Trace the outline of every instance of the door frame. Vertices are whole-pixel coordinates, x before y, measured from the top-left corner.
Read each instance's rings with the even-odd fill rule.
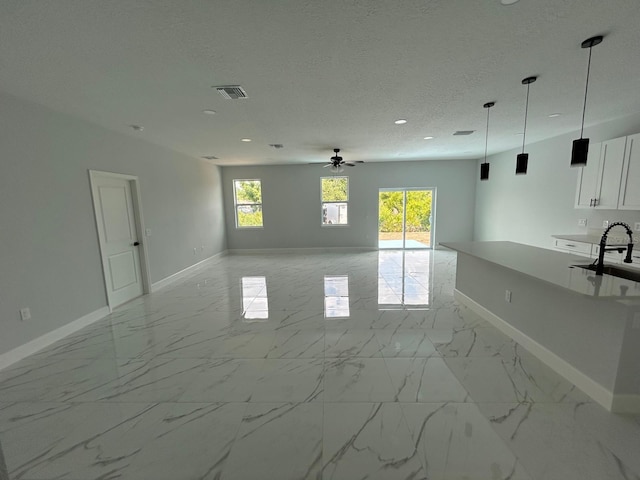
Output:
[[[111,313],[114,307],[107,284],[106,272],[108,267],[102,235],[100,233],[101,229],[98,218],[99,200],[97,189],[97,178],[104,177],[119,179],[128,181],[131,190],[135,224],[137,237],[140,243],[139,256],[142,286],[143,295],[151,293],[151,288],[149,264],[144,225],[139,179],[137,176],[96,170],[89,170],[89,175],[95,220],[96,224],[96,231],[98,238],[105,291],[107,299],[107,305]]]
[[[385,191],[403,191],[403,232],[403,246],[401,250],[435,250],[435,218],[436,196],[436,187],[379,187],[377,200],[378,204],[377,211],[377,216],[378,224],[379,226],[380,212],[380,192]],[[427,248],[415,247],[406,248],[406,193],[409,191],[427,191],[431,191],[431,202],[432,200],[430,219],[430,244]],[[379,236],[380,232],[379,227],[376,233],[378,240],[378,250],[390,250],[390,248],[380,248],[380,243]]]

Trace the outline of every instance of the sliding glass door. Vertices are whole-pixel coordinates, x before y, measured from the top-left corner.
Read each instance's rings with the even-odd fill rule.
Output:
[[[433,189],[380,189],[379,194],[379,249],[419,249],[432,248]]]

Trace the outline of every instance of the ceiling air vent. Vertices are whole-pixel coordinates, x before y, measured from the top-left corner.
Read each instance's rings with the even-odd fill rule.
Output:
[[[237,85],[229,85],[227,86],[214,86],[218,92],[226,99],[241,99],[248,98],[247,94],[241,86]]]
[[[218,157],[211,155],[205,155],[207,156],[203,156],[202,158],[208,160],[217,160],[218,158]]]
[[[458,131],[454,132],[453,136],[464,136],[473,134],[475,132],[472,130],[468,130],[464,131]]]
[[[269,146],[275,149],[280,149],[284,148],[284,145],[282,144],[269,144]]]

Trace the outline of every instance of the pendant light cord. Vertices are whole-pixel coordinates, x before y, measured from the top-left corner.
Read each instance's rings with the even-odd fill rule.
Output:
[[[487,122],[486,131],[485,144],[485,148],[484,163],[486,163],[487,157],[488,140],[489,122],[489,118],[490,108],[492,107],[488,107],[487,110]]]
[[[527,87],[526,103],[525,110],[524,126],[523,135],[523,141],[522,152],[524,155],[526,138],[527,121],[528,111],[529,93],[530,85],[528,82]]]
[[[587,100],[588,87],[589,83],[590,67],[591,61],[592,47],[589,47],[589,54],[587,74],[586,81],[584,101],[582,118],[581,131],[581,139],[583,138],[584,124]]]

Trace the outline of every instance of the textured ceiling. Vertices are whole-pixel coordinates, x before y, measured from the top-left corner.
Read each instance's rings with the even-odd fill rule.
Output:
[[[517,147],[521,140],[526,88],[520,82],[525,76],[540,75],[531,88],[527,140],[536,141],[579,128],[588,54],[579,44],[591,35],[606,34],[604,43],[594,49],[586,124],[592,124],[640,112],[639,0],[524,0],[506,7],[497,0],[69,0],[1,0],[0,5],[0,90],[192,156],[215,155],[220,165],[304,163],[328,160],[334,146],[341,147],[346,160],[389,161],[480,157],[484,154],[485,102],[492,101],[489,154]],[[250,96],[245,100],[224,100],[211,86],[240,83]],[[469,137],[451,136],[455,130],[477,130]],[[130,124],[144,125],[144,132],[131,131]],[[271,142],[285,144],[280,151],[268,147]],[[409,120],[405,126],[393,125],[398,117]],[[203,115],[202,109],[215,109],[216,116]],[[564,113],[559,118],[547,118],[553,112]],[[243,137],[254,139],[250,144],[239,141]]]

